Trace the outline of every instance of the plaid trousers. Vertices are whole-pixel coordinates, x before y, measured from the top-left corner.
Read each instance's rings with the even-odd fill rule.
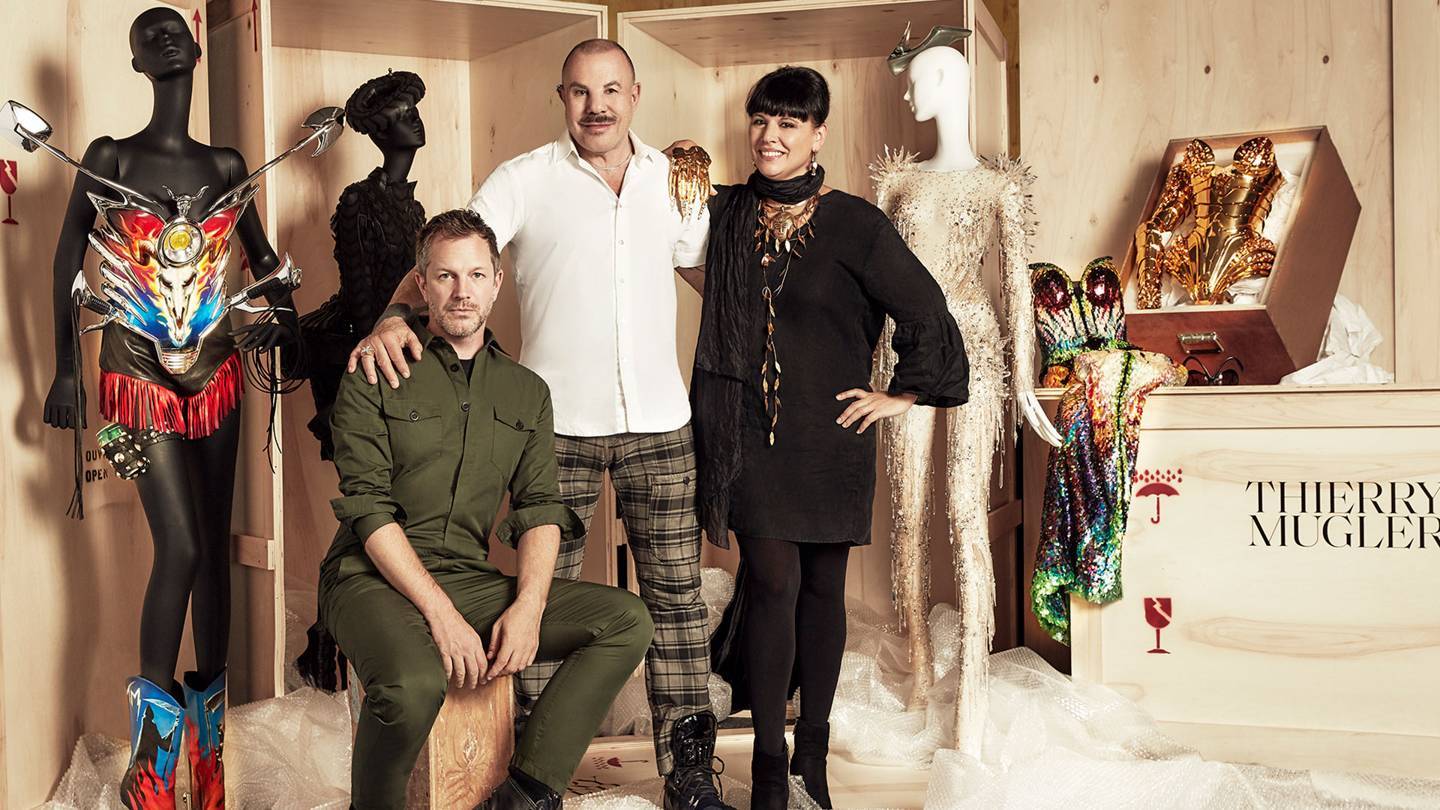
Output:
[[[656,630],[646,658],[645,677],[652,716],[658,769],[663,776],[673,769],[670,733],[676,720],[710,710],[708,683],[710,660],[705,608],[700,596],[700,564],[702,537],[696,511],[696,464],[691,426],[664,433],[630,433],[596,437],[555,436],[561,497],[589,528],[601,489],[602,472],[609,471],[619,499],[621,516],[635,564],[641,598],[648,608]],[[558,665],[542,661],[523,670],[517,683],[522,706],[534,703]],[[561,544],[554,576],[572,581],[580,576],[585,546],[583,537]]]

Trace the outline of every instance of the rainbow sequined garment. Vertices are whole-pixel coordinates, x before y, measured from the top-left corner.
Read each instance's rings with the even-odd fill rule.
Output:
[[[1113,268],[1112,256],[1093,259],[1086,267],[1079,282],[1073,281],[1063,269],[1051,263],[1037,263],[1029,265],[1035,312],[1035,325],[1042,348],[1045,370],[1041,383],[1042,387],[1063,387],[1069,383],[1074,359],[1084,352],[1105,349],[1134,348],[1126,339],[1125,318],[1121,283]]]
[[[1121,553],[1134,479],[1141,418],[1147,395],[1161,385],[1184,385],[1185,371],[1161,354],[1129,349],[1089,351],[1075,358],[1072,380],[1061,398],[1055,423],[1064,440],[1061,447],[1050,450],[1042,515],[1041,537],[1031,589],[1032,610],[1043,629],[1062,643],[1069,643],[1069,595],[1073,593],[1095,604],[1107,603],[1121,598]]]

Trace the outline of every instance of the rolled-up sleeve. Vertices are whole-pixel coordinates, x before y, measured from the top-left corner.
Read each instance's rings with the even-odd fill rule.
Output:
[[[968,400],[968,361],[962,337],[942,291],[931,274],[909,249],[891,223],[877,212],[879,220],[870,254],[861,270],[860,277],[866,293],[896,324],[892,345],[898,359],[888,390],[890,394],[910,393],[916,396],[916,404],[937,407],[955,407]]]
[[[359,373],[343,375],[331,419],[331,426],[335,444],[335,463],[340,477],[339,488],[343,496],[330,501],[336,518],[350,529],[362,543],[376,530],[391,523],[403,523],[403,513],[391,490],[392,459],[388,431],[382,412],[378,386],[369,383]]]
[[[524,533],[539,526],[556,525],[560,529],[562,542],[583,536],[585,532],[583,523],[573,511],[563,503],[558,486],[558,467],[555,455],[552,408],[548,390],[544,396],[534,429],[527,441],[524,451],[509,485],[511,511],[496,529],[496,537],[513,548]]]

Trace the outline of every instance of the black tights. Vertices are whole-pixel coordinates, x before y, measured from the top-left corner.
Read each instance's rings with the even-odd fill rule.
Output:
[[[238,407],[211,436],[196,440],[166,440],[145,450],[151,466],[135,480],[153,539],[154,559],[143,605],[140,629],[141,675],[164,689],[174,680],[187,606],[191,607],[197,674],[206,685],[225,667],[229,640],[230,602],[230,524],[240,423]]]
[[[745,565],[748,606],[740,646],[748,675],[756,751],[776,757],[784,752],[785,710],[793,670],[799,679],[802,718],[811,723],[828,723],[843,655],[846,634],[844,598],[849,545],[793,543],[779,540],[738,537],[740,552]]]

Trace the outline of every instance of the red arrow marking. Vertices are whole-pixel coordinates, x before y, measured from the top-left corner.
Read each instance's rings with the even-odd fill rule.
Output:
[[[200,42],[200,34],[202,22],[200,11],[197,8],[194,12],[192,19],[195,27],[195,32],[194,36],[197,46]],[[197,64],[201,58],[197,56]]]
[[[258,53],[258,17],[259,13],[258,4],[258,0],[252,0],[252,9],[251,7],[252,21],[253,45],[254,51]]]

